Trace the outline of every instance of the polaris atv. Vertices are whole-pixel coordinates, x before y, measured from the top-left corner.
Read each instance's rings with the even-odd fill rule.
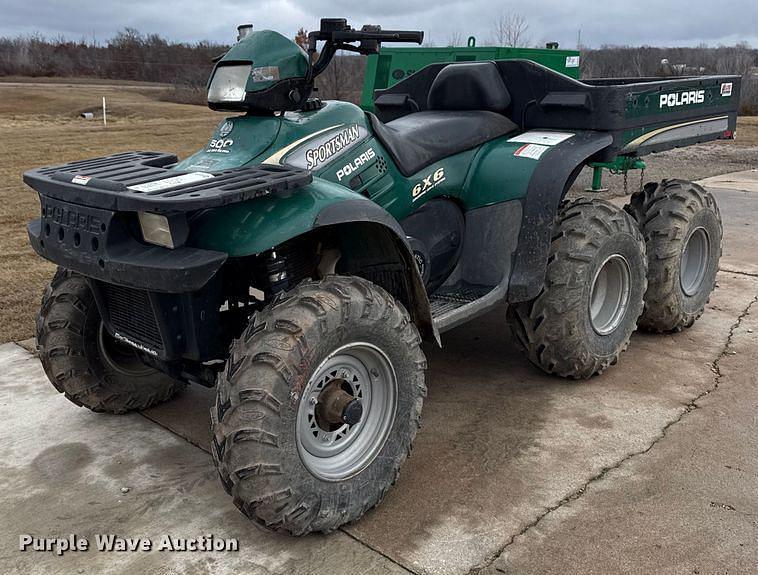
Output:
[[[715,282],[723,237],[719,213],[711,194],[697,185],[677,179],[644,186],[623,210],[591,196],[567,202],[565,196],[583,166],[633,166],[643,154],[734,135],[740,77],[706,77],[669,80],[602,80],[579,82],[527,60],[432,64],[375,96],[375,116],[349,103],[313,98],[313,84],[339,49],[372,55],[382,42],[422,42],[423,33],[350,28],[345,21],[329,19],[310,35],[307,51],[272,30],[248,33],[217,62],[208,84],[208,106],[227,113],[205,148],[180,163],[172,153],[131,152],[32,170],[23,178],[40,196],[42,216],[28,225],[35,252],[61,266],[44,294],[36,328],[40,358],[51,383],[71,401],[99,412],[123,413],[164,402],[189,383],[217,387],[217,400],[211,412],[213,456],[224,486],[243,513],[265,527],[297,534],[333,530],[377,505],[396,479],[419,427],[425,388],[423,340],[441,342],[441,334],[507,302],[507,322],[530,361],[552,375],[586,379],[615,364],[637,326],[665,333],[688,327],[702,314]]]

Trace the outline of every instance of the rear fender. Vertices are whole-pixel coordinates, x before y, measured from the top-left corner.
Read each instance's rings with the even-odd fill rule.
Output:
[[[576,132],[573,137],[549,148],[540,158],[539,162],[530,179],[523,202],[523,214],[517,249],[514,255],[513,268],[509,285],[508,302],[519,302],[531,300],[539,294],[543,287],[555,218],[562,201],[584,164],[596,154],[611,145],[613,138],[609,133],[586,131]]]
[[[461,198],[467,209],[480,208],[512,200],[520,201],[522,205],[522,219],[508,283],[507,299],[511,302],[527,301],[535,297],[543,287],[555,216],[566,193],[585,163],[613,143],[611,134],[592,131],[568,131],[562,133],[571,137],[561,140],[546,134],[546,130],[537,130],[495,140],[484,145],[475,158],[466,180]]]

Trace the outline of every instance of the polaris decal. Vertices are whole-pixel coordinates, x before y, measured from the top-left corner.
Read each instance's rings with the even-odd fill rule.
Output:
[[[376,157],[374,149],[370,147],[365,152],[361,154],[348,164],[337,170],[336,175],[337,179],[341,182],[343,178],[348,176],[357,171],[362,166],[366,164]]]
[[[702,104],[705,100],[705,89],[684,92],[680,92],[660,95],[659,106],[661,109],[694,104]]]
[[[431,190],[435,188],[446,180],[445,172],[444,168],[440,168],[427,176],[422,178],[422,181],[416,184],[412,189],[411,193],[413,201],[415,201]]]
[[[227,120],[219,127],[218,134],[220,138],[225,138],[233,131],[234,125],[231,120]]]

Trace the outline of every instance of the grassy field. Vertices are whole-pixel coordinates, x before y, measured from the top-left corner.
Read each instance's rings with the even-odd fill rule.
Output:
[[[173,151],[183,158],[203,146],[221,116],[203,107],[157,101],[161,91],[151,87],[129,86],[121,87],[49,84],[0,84],[0,230],[0,342],[32,337],[33,319],[43,289],[55,267],[35,255],[28,243],[25,223],[37,216],[39,209],[38,195],[22,184],[21,175],[25,170],[35,167],[130,150]],[[78,119],[80,111],[99,110],[102,96],[106,96],[109,113],[107,129],[99,122]]]
[[[77,81],[56,83],[47,80],[33,83],[0,83],[0,230],[0,342],[25,339],[33,335],[33,321],[43,289],[55,267],[36,256],[29,246],[25,227],[27,222],[37,216],[39,208],[37,195],[22,184],[21,176],[24,171],[34,167],[130,150],[171,151],[183,158],[203,146],[221,115],[204,107],[160,102],[162,87],[153,85],[84,85]],[[738,140],[697,147],[690,155],[692,175],[677,173],[677,177],[703,177],[758,164],[758,117],[740,118]],[[104,129],[101,122],[80,120],[77,116],[84,111],[99,111],[102,95],[107,98],[109,113],[108,127]],[[684,165],[684,156],[674,156],[677,165]],[[731,157],[739,157],[739,162],[729,162]]]

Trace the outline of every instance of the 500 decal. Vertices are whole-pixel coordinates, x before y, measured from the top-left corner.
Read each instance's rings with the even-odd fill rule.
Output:
[[[311,170],[323,163],[344,149],[348,148],[352,144],[358,141],[361,136],[360,126],[355,124],[348,127],[315,148],[310,148],[305,151],[306,168]]]
[[[230,151],[225,148],[232,146],[235,140],[229,139],[211,139],[206,152],[227,153]]]
[[[693,104],[702,104],[705,100],[705,90],[692,90],[692,91],[663,94],[660,95],[659,106],[661,109],[667,107],[675,107]]]

